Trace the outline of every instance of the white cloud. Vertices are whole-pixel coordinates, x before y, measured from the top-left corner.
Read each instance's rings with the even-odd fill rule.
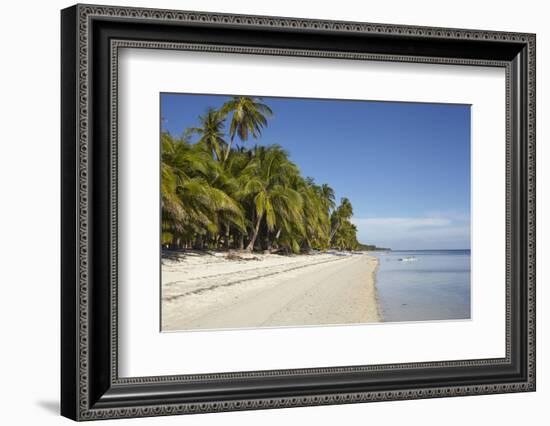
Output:
[[[386,218],[353,218],[352,222],[359,226],[359,225],[384,226],[395,226],[409,228],[432,226],[443,226],[451,224],[451,220],[437,217],[417,218],[394,217],[390,217]]]
[[[395,249],[433,249],[470,248],[470,223],[466,215],[460,218],[456,216],[448,217],[438,216],[414,217],[387,217],[365,218],[352,218],[352,222],[358,227],[358,239],[362,242]]]

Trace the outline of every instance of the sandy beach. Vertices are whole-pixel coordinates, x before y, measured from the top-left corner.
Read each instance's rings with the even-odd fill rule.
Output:
[[[200,329],[224,329],[362,323],[381,321],[375,283],[378,259],[366,254],[341,255],[324,253],[308,255],[284,256],[273,254],[247,254],[237,253],[233,260],[227,259],[227,253],[189,253],[163,260],[162,271],[162,331]]]

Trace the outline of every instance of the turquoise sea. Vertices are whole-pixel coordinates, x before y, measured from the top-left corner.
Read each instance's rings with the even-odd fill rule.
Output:
[[[371,253],[381,259],[376,277],[378,296],[384,322],[471,319],[470,258],[470,250],[409,250]]]

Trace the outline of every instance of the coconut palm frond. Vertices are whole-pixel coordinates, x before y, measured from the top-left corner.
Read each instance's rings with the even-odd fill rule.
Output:
[[[219,110],[211,108],[198,118],[198,126],[187,128],[181,138],[175,138],[164,131],[161,135],[161,170],[162,244],[210,246],[243,247],[246,240],[247,249],[252,250],[256,244],[271,248],[272,244],[292,253],[313,248],[324,250],[330,247],[351,249],[358,246],[356,226],[351,223],[353,208],[349,199],[343,197],[336,206],[335,191],[328,184],[317,184],[313,178],[304,178],[298,166],[290,160],[289,153],[279,145],[244,147],[231,145],[237,136],[241,142],[260,137],[274,112],[261,98],[242,96],[230,98]]]

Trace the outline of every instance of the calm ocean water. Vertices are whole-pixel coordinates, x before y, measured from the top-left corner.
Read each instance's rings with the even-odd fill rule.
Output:
[[[420,250],[418,251],[395,251],[373,254],[381,260],[376,278],[378,294],[384,321],[411,321],[465,319],[470,319],[470,250]],[[401,261],[408,258],[415,258],[410,261]]]

